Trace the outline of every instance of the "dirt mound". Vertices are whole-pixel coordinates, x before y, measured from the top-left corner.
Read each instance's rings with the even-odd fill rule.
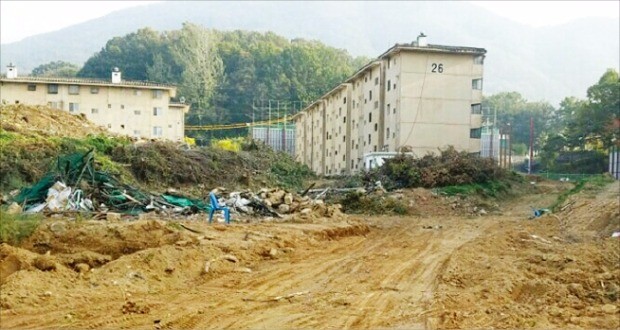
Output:
[[[109,131],[87,120],[86,116],[80,115],[73,115],[68,112],[51,108],[44,106],[29,106],[21,104],[17,105],[6,105],[0,106],[0,127],[7,131],[19,133],[28,136],[36,135],[47,136],[80,137],[84,137],[90,134],[98,134],[103,133],[111,135]]]
[[[90,264],[103,263],[108,255],[110,259],[116,259],[120,256],[149,248],[172,244],[178,241],[185,240],[191,241],[191,237],[179,230],[173,223],[154,220],[146,220],[127,223],[102,223],[98,221],[87,221],[83,223],[64,220],[49,220],[42,224],[27,240],[23,242],[22,247],[40,254],[50,252],[55,255],[64,254],[71,264],[86,262]],[[99,255],[75,255],[85,251],[94,252]]]
[[[466,245],[453,254],[438,282],[435,307],[431,308],[429,315],[434,325],[443,328],[561,328],[572,327],[606,329],[614,329],[620,327],[620,273],[618,249],[619,240],[608,235],[611,228],[618,228],[618,182],[594,199],[581,195],[573,197],[567,205],[575,205],[573,211],[567,211],[530,220],[520,219],[499,223],[489,230],[488,234]]]

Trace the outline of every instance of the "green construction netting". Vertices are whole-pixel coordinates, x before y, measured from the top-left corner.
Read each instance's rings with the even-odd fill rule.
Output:
[[[84,153],[76,153],[58,157],[55,168],[44,176],[41,180],[32,186],[21,190],[19,194],[15,197],[14,201],[28,208],[46,202],[48,191],[57,181],[63,182],[66,186],[75,188],[80,187],[88,191],[83,191],[85,197],[91,199],[96,209],[107,209],[123,213],[136,214],[155,209],[162,209],[176,206],[190,208],[197,211],[208,211],[210,206],[201,200],[166,194],[159,196],[144,192],[130,185],[124,184],[108,173],[95,170],[94,165],[94,149]]]

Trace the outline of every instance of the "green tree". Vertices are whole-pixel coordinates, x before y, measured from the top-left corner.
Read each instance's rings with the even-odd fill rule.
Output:
[[[592,86],[587,90],[588,104],[584,107],[577,117],[578,124],[583,131],[585,139],[594,146],[604,149],[607,149],[620,141],[618,122],[620,119],[620,81],[618,72],[613,69],[608,69],[602,76],[597,84]]]
[[[47,77],[75,77],[80,69],[77,65],[67,62],[58,60],[60,61],[54,61],[44,64],[38,66],[32,70],[32,76]]]
[[[163,48],[165,45],[165,40],[161,34],[149,28],[143,28],[134,33],[131,33],[123,37],[116,37],[108,41],[104,48],[86,61],[83,68],[79,71],[78,76],[96,78],[109,79],[113,68],[117,67],[121,70],[124,79],[131,80],[139,80],[143,81],[148,80],[148,68],[154,65],[155,54],[163,52]]]
[[[221,78],[223,71],[222,61],[216,51],[217,40],[215,34],[210,31],[192,23],[184,23],[182,29],[171,36],[170,52],[173,59],[182,69],[179,82],[180,93],[190,103],[193,110],[187,120],[190,123],[197,123],[198,116],[204,116],[213,121],[218,121],[222,118],[216,113],[211,105],[211,101],[218,83]]]
[[[503,92],[484,98],[482,106],[488,110],[484,115],[487,120],[492,123],[494,119],[494,113],[497,112],[497,127],[502,127],[510,124],[512,128],[512,134],[511,138],[513,144],[524,144],[529,146],[530,142],[530,118],[533,119],[534,127],[534,148],[539,148],[541,144],[541,138],[545,137],[545,133],[549,128],[549,121],[554,111],[553,106],[546,102],[529,102],[517,92]]]

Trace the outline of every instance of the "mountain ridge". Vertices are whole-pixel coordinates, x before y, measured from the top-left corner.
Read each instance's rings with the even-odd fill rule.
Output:
[[[26,38],[21,41],[2,45],[0,52],[0,64],[3,68],[10,62],[16,63],[20,72],[28,72],[38,65],[57,60],[61,60],[81,65],[111,38],[133,32],[140,28],[149,27],[159,31],[180,29],[183,22],[192,22],[216,30],[250,30],[262,32],[271,31],[289,39],[300,38],[318,40],[327,45],[346,50],[354,56],[362,55],[374,58],[395,44],[413,41],[420,32],[427,33],[430,43],[484,48],[488,51],[485,66],[485,94],[491,94],[503,91],[517,91],[530,100],[545,100],[555,103],[568,96],[585,97],[586,89],[595,83],[607,68],[617,68],[620,56],[618,19],[583,19],[551,27],[529,27],[494,14],[487,10],[465,2],[216,2],[191,2],[177,1],[151,4],[117,11],[102,17],[55,31]]]

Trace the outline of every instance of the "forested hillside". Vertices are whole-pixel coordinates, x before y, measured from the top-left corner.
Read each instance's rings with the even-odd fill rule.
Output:
[[[110,39],[101,51],[92,56],[78,73],[80,77],[102,78],[107,79],[110,75],[110,68],[117,67],[121,70],[124,79],[151,81],[179,85],[179,94],[192,106],[186,121],[190,125],[239,122],[250,122],[255,114],[257,120],[265,118],[265,113],[252,114],[253,104],[262,100],[296,102],[297,110],[305,103],[313,101],[337,85],[370,60],[363,57],[354,58],[347,51],[327,46],[320,42],[300,39],[289,40],[270,32],[264,33],[241,31],[228,32],[212,30],[188,22],[179,30],[157,32],[151,29],[142,29],[124,36]],[[289,106],[286,114],[291,114],[296,110]]]

